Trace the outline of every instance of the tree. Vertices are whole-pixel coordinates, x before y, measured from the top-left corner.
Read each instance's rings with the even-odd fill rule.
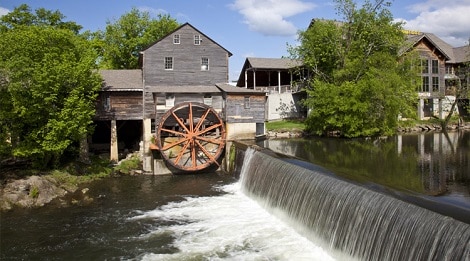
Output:
[[[27,4],[22,4],[14,9],[13,11],[5,15],[0,17],[0,31],[4,31],[14,29],[21,26],[49,26],[60,29],[67,29],[77,34],[78,34],[82,27],[74,22],[66,22],[62,20],[65,19],[65,16],[57,10],[56,11],[52,11],[41,8],[36,9],[34,14],[31,12],[31,8]]]
[[[0,32],[0,80],[0,151],[9,155],[31,159],[39,167],[47,167],[59,162],[67,152],[76,152],[80,140],[92,131],[92,120],[95,113],[94,104],[99,89],[101,85],[101,79],[95,69],[96,54],[87,41],[70,30],[49,26],[28,25],[16,26]]]
[[[105,32],[99,32],[93,36],[99,38],[103,43],[94,45],[102,47],[101,54],[102,54],[101,67],[112,69],[135,69],[139,67],[138,62],[139,52],[154,42],[165,36],[179,26],[176,20],[167,15],[158,14],[158,19],[151,18],[149,12],[143,11],[133,8],[130,12],[123,15],[115,22],[108,21]]]
[[[307,90],[308,96],[305,103],[311,110],[306,122],[306,130],[318,135],[323,135],[333,132],[339,132],[342,136],[351,137],[381,135],[393,133],[398,124],[398,117],[412,115],[417,98],[416,87],[419,82],[417,70],[417,66],[413,66],[418,57],[412,53],[403,53],[406,43],[400,23],[394,23],[391,13],[386,9],[389,5],[382,0],[378,0],[373,4],[368,1],[359,9],[352,0],[336,0],[338,14],[343,16],[344,22],[320,20],[314,21],[307,30],[299,33],[300,46],[289,49],[294,58],[303,60],[305,66],[313,72],[313,77]]]

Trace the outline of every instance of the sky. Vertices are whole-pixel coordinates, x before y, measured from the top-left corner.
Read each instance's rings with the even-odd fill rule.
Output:
[[[180,23],[189,23],[233,54],[229,61],[229,81],[237,80],[246,57],[275,58],[288,57],[288,45],[297,45],[297,31],[306,29],[313,18],[344,20],[337,15],[334,2],[330,0],[153,0],[26,0],[0,0],[0,16],[7,13],[23,3],[29,5],[32,9],[43,8],[54,11],[59,10],[65,17],[64,21],[72,21],[91,31],[104,30],[107,22],[113,22],[133,8],[148,12],[155,17],[159,14],[169,15]],[[470,37],[470,0],[389,0],[392,4],[390,9],[395,20],[405,22],[405,29],[433,33],[454,47],[467,45]],[[362,1],[356,0],[357,4],[362,5]]]

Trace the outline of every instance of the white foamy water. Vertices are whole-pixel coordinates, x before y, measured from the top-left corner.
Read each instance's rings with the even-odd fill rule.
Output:
[[[140,236],[137,240],[144,240],[161,235],[171,235],[174,239],[171,245],[178,250],[170,254],[147,253],[142,256],[141,260],[320,260],[324,261],[333,260],[332,256],[323,249],[316,245],[270,214],[254,201],[243,194],[240,190],[239,182],[219,188],[228,194],[210,197],[189,197],[185,201],[170,203],[155,210],[143,213],[131,218],[129,222],[147,219],[153,219],[167,225],[161,225]]]

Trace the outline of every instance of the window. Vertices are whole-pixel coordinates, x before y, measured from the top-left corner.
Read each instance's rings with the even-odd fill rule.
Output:
[[[427,59],[423,59],[422,61],[421,59],[421,63],[422,73],[424,74],[429,73],[429,61]]]
[[[208,71],[209,69],[209,59],[205,57],[202,57],[201,60],[201,71]]]
[[[165,57],[164,66],[165,70],[173,70],[173,57]]]
[[[204,97],[204,104],[210,106],[212,106],[212,95],[210,94],[205,94]]]
[[[434,92],[438,92],[439,90],[439,77],[432,77],[432,91]]]
[[[106,93],[102,95],[102,97],[103,109],[107,112],[109,112],[111,108],[110,99],[110,97],[108,93]]]
[[[194,35],[194,45],[200,45],[202,41],[201,36],[199,35]]]
[[[422,87],[421,92],[429,92],[429,77],[423,77],[422,80],[423,80],[422,83]]]
[[[250,107],[250,98],[249,96],[245,96],[244,99],[244,107],[245,109],[249,109]]]
[[[176,44],[180,44],[180,35],[179,34],[175,34],[174,36],[173,34],[173,43]]]
[[[432,70],[432,74],[438,74],[439,72],[439,61],[437,60],[432,60],[431,63]]]
[[[173,107],[175,103],[175,98],[174,94],[169,93],[171,94],[166,94],[165,105],[167,107]]]

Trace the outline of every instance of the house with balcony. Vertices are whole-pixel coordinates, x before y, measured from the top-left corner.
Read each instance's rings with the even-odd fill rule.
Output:
[[[240,75],[236,84],[237,87],[256,90],[265,92],[267,96],[265,120],[270,121],[288,118],[297,118],[306,116],[306,109],[302,106],[300,101],[306,97],[303,84],[310,76],[309,71],[304,68],[302,61],[288,58],[270,58],[248,57],[244,63]]]
[[[404,31],[407,35],[407,39],[411,44],[413,49],[419,53],[421,64],[421,76],[422,82],[418,91],[419,100],[418,105],[418,118],[421,119],[432,117],[444,118],[450,111],[451,105],[455,100],[461,86],[466,86],[468,83],[468,63],[470,60],[470,46],[453,47],[432,33],[425,33],[413,31]],[[463,114],[467,114],[463,106],[459,106],[459,113]],[[460,104],[464,104],[463,100]]]

